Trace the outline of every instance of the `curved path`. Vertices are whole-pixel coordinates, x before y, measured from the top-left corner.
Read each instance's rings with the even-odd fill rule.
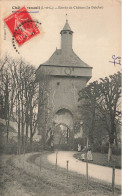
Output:
[[[66,168],[66,163],[68,159],[69,163],[69,170],[76,172],[80,174],[86,175],[86,163],[78,160],[73,157],[73,155],[77,152],[67,151],[59,151],[57,155],[57,165],[63,168]],[[89,176],[100,180],[105,181],[109,183],[113,182],[112,181],[112,168],[102,166],[89,163],[88,166],[88,170]],[[121,185],[121,169],[116,169],[115,172],[115,184],[117,185]],[[48,161],[55,165],[56,161],[56,152],[55,152],[50,155],[48,155]]]

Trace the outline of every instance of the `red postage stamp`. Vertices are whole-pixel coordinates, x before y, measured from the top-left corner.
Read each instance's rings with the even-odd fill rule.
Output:
[[[19,45],[20,46],[25,42],[27,41],[36,35],[40,33],[40,32],[37,26],[33,20],[32,19],[30,15],[25,7],[23,7],[14,13],[10,15],[6,18],[5,17],[4,21],[10,30],[13,35],[15,39]]]

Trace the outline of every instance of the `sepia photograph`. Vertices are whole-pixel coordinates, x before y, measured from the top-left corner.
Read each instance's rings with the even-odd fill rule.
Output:
[[[121,196],[121,0],[47,0],[25,0],[21,1],[15,0],[1,0],[0,3],[0,196],[105,196]]]

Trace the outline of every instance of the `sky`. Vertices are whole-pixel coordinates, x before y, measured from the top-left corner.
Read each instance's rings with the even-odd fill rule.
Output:
[[[5,1],[0,1],[1,9],[1,46],[1,58],[3,58],[5,54],[7,54],[14,58],[21,58],[27,62],[33,64],[37,68],[41,64],[48,60],[56,48],[60,48],[60,32],[63,28],[65,24],[67,13],[67,18],[70,26],[74,33],[73,36],[73,50],[82,60],[93,68],[91,82],[98,79],[102,77],[108,76],[120,70],[120,65],[115,65],[111,63],[113,54],[117,57],[121,55],[121,39],[120,0],[90,0],[62,1],[43,1]],[[19,47],[17,43],[16,44],[20,54],[17,54],[15,50],[12,45],[12,35],[10,31],[3,21],[4,19],[12,13],[12,11],[16,11],[15,6],[24,7],[31,7],[40,6],[40,9],[28,9],[29,12],[36,11],[40,11],[37,13],[29,13],[34,20],[38,20],[41,24],[39,26],[40,34],[34,37]],[[47,9],[44,7],[49,7],[53,9]],[[43,5],[43,9],[41,9]]]

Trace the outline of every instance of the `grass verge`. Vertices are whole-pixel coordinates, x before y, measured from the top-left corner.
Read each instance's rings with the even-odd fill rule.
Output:
[[[1,168],[1,172],[0,176],[2,180],[2,185],[0,188],[2,192],[1,193],[2,196],[58,196],[91,196],[95,195],[100,196],[112,196],[111,187],[111,186],[105,183],[94,180],[91,178],[89,178],[89,188],[90,189],[86,190],[86,180],[85,176],[78,174],[74,172],[69,172],[67,176],[67,170],[59,167],[57,167],[57,171],[55,165],[50,164],[47,159],[47,154],[48,156],[49,152],[43,152],[41,153],[34,153],[17,156],[11,156],[7,159],[6,164],[4,163]],[[120,195],[120,188],[116,186],[115,191],[115,195],[118,196]],[[41,168],[40,166],[41,163]]]
[[[112,155],[112,161],[108,162],[108,155],[106,154],[98,153],[94,152],[92,153],[93,155],[93,161],[91,161],[91,163],[103,166],[112,167],[113,167],[114,163],[115,164],[115,168],[121,169],[121,156],[119,155]],[[77,153],[74,155],[75,158],[82,161],[81,158],[81,152]]]

